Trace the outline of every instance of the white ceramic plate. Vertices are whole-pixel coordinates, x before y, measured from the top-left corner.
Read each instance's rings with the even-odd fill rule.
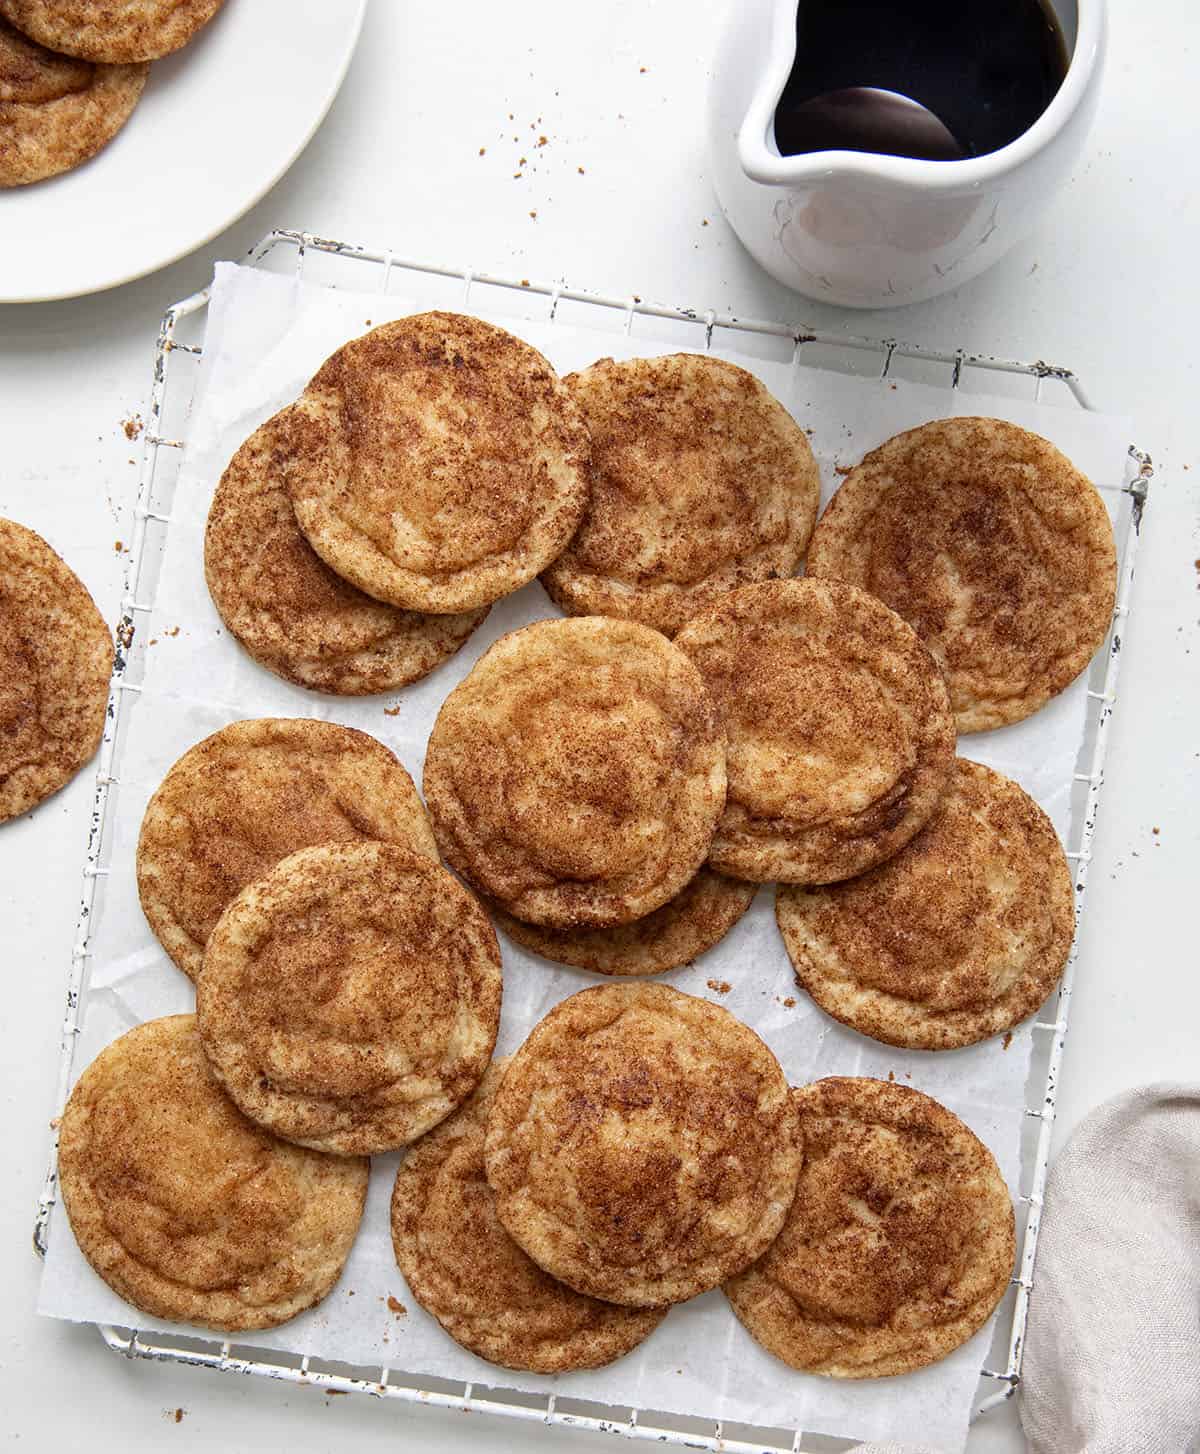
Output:
[[[346,72],[360,32],[367,0],[229,0],[215,18],[183,51],[153,64],[145,91],[126,127],[96,158],[73,172],[25,187],[0,190],[0,302],[42,301],[96,292],[148,274],[199,247],[239,218],[271,188],[304,148],[329,109]]]

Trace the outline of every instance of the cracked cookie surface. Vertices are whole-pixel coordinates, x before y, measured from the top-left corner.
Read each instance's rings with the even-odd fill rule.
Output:
[[[526,585],[562,551],[579,524],[589,493],[587,430],[565,386],[542,354],[506,331],[465,315],[432,311],[383,325],[337,350],[316,373],[294,407],[318,443],[287,475],[296,519],[312,547],[338,575],[380,600],[414,611],[451,614],[478,609]]]
[[[703,864],[725,795],[725,749],[714,706],[694,665],[660,633],[632,622],[588,617],[541,621],[499,639],[444,702],[429,740],[423,782],[438,842],[447,861],[483,894],[520,920],[557,928],[598,927],[627,923],[652,912],[680,892]]]
[[[869,455],[849,474],[818,521],[805,566],[810,576],[843,578],[875,594],[913,626],[945,673],[959,732],[967,733],[1001,726],[1024,719],[1066,688],[1086,667],[1108,633],[1116,594],[1116,554],[1111,521],[1097,489],[1053,444],[1033,433],[1001,420],[969,417],[937,421],[894,437]]]
[[[779,886],[776,898],[776,918],[798,982],[829,1015],[884,1043],[924,1050],[957,1048],[1012,1028],[1046,1001],[1062,971],[1074,936],[1074,891],[1069,866],[1050,820],[1017,783],[982,765],[959,758],[953,779],[930,822],[910,843],[882,865],[855,879],[823,887]]]
[[[97,752],[103,733],[113,657],[113,640],[85,585],[38,534],[12,521],[0,519],[0,823],[28,811],[67,783]]]
[[[796,1369],[842,1378],[880,1377],[913,1371],[948,1355],[984,1324],[1007,1289],[1016,1254],[1012,1199],[991,1153],[955,1115],[917,1090],[872,1079],[834,1077],[794,1091],[806,1159],[792,1208],[778,1239],[755,1265],[723,1286],[739,1320],[764,1348]]]
[[[496,1214],[495,1199],[484,1173],[485,1124],[507,1062],[493,1062],[471,1099],[408,1152],[397,1174],[391,1205],[391,1229],[396,1260],[415,1298],[462,1346],[493,1363],[518,1370],[551,1373],[603,1366],[626,1354],[643,1341],[665,1316],[664,1310],[626,1308],[581,1295],[541,1270],[508,1235]]]
[[[278,675],[307,687],[344,696],[394,691],[423,677],[456,652],[488,614],[488,607],[454,615],[435,615],[403,610],[374,599],[336,575],[313,550],[298,527],[285,482],[287,475],[320,449],[321,431],[290,407],[273,416],[255,431],[234,455],[214,493],[205,534],[205,574],[210,593],[224,622],[251,656]]]
[[[217,12],[225,0],[0,0],[0,13],[27,36],[53,51],[94,62],[127,64],[154,60],[183,47]]]
[[[800,1171],[801,1151],[791,1094],[776,1058],[756,1034],[721,1007],[658,984],[599,985],[562,1001],[534,1029],[511,1061],[488,1118],[485,1167],[500,1220],[525,1252],[546,1271],[584,1294],[633,1307],[660,1307],[698,1295],[744,1268],[768,1248],[785,1219]]]
[[[300,848],[333,841],[379,840],[411,847],[436,861],[437,849],[427,816],[407,771],[383,743],[358,730],[313,719],[261,718],[232,723],[192,747],[172,767],[147,805],[138,841],[136,866],[139,896],[149,924],[179,969],[197,979],[207,938],[229,901],[283,858]]]
[[[732,593],[687,624],[675,642],[695,663],[723,713],[727,733],[728,799],[708,860],[717,871],[759,882],[824,883],[857,875],[893,854],[918,832],[936,807],[953,768],[955,735],[944,683],[934,661],[910,627],[879,601],[845,582],[804,579],[750,585]]]
[[[124,126],[141,96],[148,72],[147,65],[95,65],[47,50],[0,19],[0,189],[28,185],[76,168],[101,150]]]
[[[216,1076],[245,1114],[278,1135],[302,1145],[342,1155],[373,1155],[407,1145],[449,1114],[474,1089],[489,1061],[499,1025],[502,965],[495,933],[482,907],[441,864],[395,843],[359,842],[313,845],[285,858],[231,901],[209,937],[196,993],[200,1035]]]
[[[313,1306],[329,1292],[339,1277],[358,1230],[366,1195],[369,1167],[366,1159],[331,1157],[282,1142],[248,1121],[220,1088],[208,1067],[191,1014],[143,1023],[108,1046],[81,1075],[63,1115],[58,1156],[61,1195],[80,1249],[99,1275],[127,1302],[153,1316],[233,1332],[275,1327]]]
[[[587,423],[592,441],[592,496],[582,523],[567,549],[542,575],[548,593],[563,610],[576,615],[601,614],[636,620],[673,635],[688,619],[719,596],[740,585],[794,574],[813,530],[819,498],[819,473],[805,432],[751,372],[709,355],[681,353],[657,358],[604,359],[565,380]]]

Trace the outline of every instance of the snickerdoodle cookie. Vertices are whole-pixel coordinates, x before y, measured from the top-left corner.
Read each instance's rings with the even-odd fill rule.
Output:
[[[149,68],[144,65],[94,65],[46,50],[0,19],[0,189],[30,184],[77,167],[101,150],[122,128],[139,100]],[[0,0],[0,12],[12,9],[12,0]]]
[[[688,623],[675,642],[696,664],[722,710],[728,734],[729,798],[708,859],[716,870],[756,881],[825,883],[857,875],[892,855],[917,833],[931,815],[953,770],[955,735],[944,683],[933,659],[909,626],[876,599],[845,582],[804,579],[750,585],[733,592]]]
[[[205,1059],[191,1014],[142,1023],[103,1050],[77,1083],[62,1119],[57,1165],[62,1196],[79,1247],[97,1273],[127,1302],[153,1316],[234,1332],[275,1327],[318,1303],[334,1286],[352,1247],[365,1203],[369,1166],[367,1160],[327,1156],[285,1143],[248,1121],[218,1086]]]
[[[446,312],[429,312],[384,325],[338,349],[316,373],[294,408],[311,422],[315,442],[287,474],[296,519],[311,545],[334,571],[370,595],[399,607],[423,612],[456,613],[478,609],[528,583],[562,551],[580,522],[589,494],[587,430],[564,384],[541,354],[509,332],[474,318]]]
[[[444,702],[429,741],[423,784],[439,845],[446,860],[474,886],[521,920],[558,928],[611,926],[646,916],[679,893],[703,864],[725,797],[725,748],[716,710],[695,666],[660,633],[632,622],[590,617],[542,621],[500,638]]]
[[[552,598],[571,615],[601,614],[637,620],[672,635],[705,605],[739,585],[794,574],[812,532],[819,499],[819,473],[805,432],[751,372],[709,355],[683,353],[659,358],[604,359],[566,380],[592,435],[592,499],[575,539],[541,577]]]
[[[49,49],[92,62],[120,63],[145,62],[162,57],[184,46],[217,12],[225,0],[0,0],[0,13],[21,31]]]
[[[0,823],[27,811],[67,783],[95,754],[102,738],[113,658],[112,638],[84,584],[39,535],[16,522],[0,519]]]
[[[931,423],[895,437],[868,455],[841,485],[817,525],[806,561],[809,575],[845,579],[874,593],[914,627],[945,673],[959,732],[974,732],[1025,719],[1068,685],[1085,668],[1109,631],[1116,591],[1116,555],[1110,518],[1097,490],[1054,445],[1034,433],[994,418],[954,418]]]
[[[142,906],[152,929],[177,966],[194,979],[200,974],[204,944],[230,899],[290,853],[314,844],[374,839],[408,846],[435,860],[438,855],[429,822],[408,772],[384,745],[361,731],[317,720],[265,718],[234,722],[195,745],[175,763],[147,805],[137,848],[137,880]]]
[[[791,1211],[776,1241],[756,1264],[723,1287],[740,1321],[767,1350],[796,1369],[843,1378],[879,1377],[912,1371],[947,1356],[986,1321],[1007,1288],[1016,1255],[1011,1197],[991,1153],[955,1115],[915,1089],[872,1079],[830,1078],[794,1091],[804,1149],[804,1165]]]
[[[602,985],[565,999],[540,1022],[511,1061],[488,1118],[485,1168],[501,1223],[537,1265],[582,1293],[633,1307],[661,1306],[694,1297],[749,1265],[774,1241],[791,1203],[802,1158],[792,1097],[777,1059],[755,1033],[722,1008],[659,984]]]
[[[282,860],[230,902],[209,937],[196,994],[200,1035],[217,1078],[247,1116],[291,1142],[342,1155],[370,1155],[407,1145],[450,1113],[475,1088],[490,1058],[499,1023],[502,964],[494,930],[479,903],[438,863],[409,849],[378,841],[310,846]]]
[[[1043,1003],[1063,970],[1074,932],[1073,884],[1067,861],[1050,820],[1017,783],[982,765],[959,759],[951,784],[927,826],[890,860],[858,878],[825,887],[780,886],[775,904],[778,923],[799,984],[832,1016],[884,1043],[930,1051],[964,1046],[1013,1027]]]
[[[639,976],[659,973],[688,963],[718,943],[748,910],[758,886],[702,868],[684,889],[664,905],[643,918],[613,928],[553,929],[523,923],[490,903],[493,918],[509,937],[525,948],[550,960],[612,976]]]
[[[626,1308],[581,1295],[541,1270],[510,1237],[497,1217],[494,1195],[483,1173],[486,1120],[504,1073],[504,1061],[492,1064],[472,1098],[408,1152],[398,1172],[391,1205],[391,1231],[396,1260],[416,1300],[464,1347],[490,1362],[527,1372],[550,1373],[598,1367],[623,1356],[643,1340],[665,1316],[664,1310]]]
[[[211,596],[224,622],[250,655],[274,673],[304,686],[340,695],[358,695],[395,690],[424,676],[459,649],[488,613],[488,607],[457,615],[433,615],[401,610],[369,597],[331,571],[309,545],[298,526],[285,483],[286,475],[318,447],[321,428],[289,407],[258,428],[237,451],[218,484],[209,512],[205,541],[205,573]]]

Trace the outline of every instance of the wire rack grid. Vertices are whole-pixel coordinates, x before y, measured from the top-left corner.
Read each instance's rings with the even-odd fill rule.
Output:
[[[949,351],[648,302],[637,296],[618,298],[569,287],[432,264],[299,231],[277,229],[249,251],[248,263],[277,270],[288,257],[298,279],[314,254],[357,269],[354,287],[360,292],[367,267],[375,269],[377,290],[387,294],[394,274],[444,281],[461,289],[459,307],[469,309],[473,290],[487,288],[541,298],[552,321],[563,302],[618,312],[627,333],[641,316],[700,330],[706,350],[720,331],[790,342],[793,362],[883,378],[915,368],[919,377],[957,391],[972,373],[1030,381],[1035,403],[1051,388],[1080,408],[1093,408],[1075,372],[1039,361],[1026,363],[960,349]],[[805,1454],[804,1430],[761,1429],[537,1395],[407,1374],[391,1368],[352,1369],[261,1348],[239,1349],[231,1342],[100,1325],[98,1331],[108,1347],[128,1358],[175,1363],[454,1410],[493,1414],[553,1427],[571,1427],[726,1454]],[[176,435],[163,432],[168,412],[183,422],[203,349],[200,326],[211,295],[207,288],[167,309],[158,334],[125,584],[116,632],[116,652],[88,835],[81,896],[67,986],[54,1126],[70,1092],[98,882],[108,873],[102,862],[125,695],[141,688],[127,677],[139,617],[153,609],[147,584],[156,550],[160,557],[171,515],[163,505],[173,491],[185,442],[183,424]],[[1075,941],[1049,1018],[1034,1023],[1041,1040],[1026,1117],[1037,1123],[1036,1138],[1023,1159],[1030,1188],[1019,1198],[1024,1214],[1007,1334],[997,1333],[992,1366],[981,1369],[981,1381],[994,1389],[977,1404],[976,1418],[1010,1398],[1019,1386],[1025,1328],[1035,1269],[1042,1204],[1078,951]],[[1130,445],[1126,480],[1101,486],[1130,497],[1119,530],[1120,571],[1114,621],[1102,659],[1089,682],[1089,726],[1083,760],[1075,776],[1082,798],[1071,821],[1081,821],[1078,843],[1066,855],[1073,865],[1077,923],[1085,896],[1122,657],[1121,621],[1128,615],[1142,518],[1154,472],[1150,456]],[[56,1137],[33,1229],[34,1250],[44,1256],[57,1188]],[[180,366],[185,359],[193,365],[185,380]]]

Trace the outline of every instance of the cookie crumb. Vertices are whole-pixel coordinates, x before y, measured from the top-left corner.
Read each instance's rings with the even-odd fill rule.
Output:
[[[581,165],[577,167],[577,171],[579,175],[585,175],[585,168]]]
[[[177,625],[172,628],[168,629],[163,632],[164,635],[172,638],[177,637],[180,633],[180,627]]]
[[[536,220],[538,215],[537,210],[531,210],[529,213],[530,218]]]
[[[788,1008],[792,1008],[795,1006],[796,1002],[795,998],[790,996],[782,1000],[783,1007]]]
[[[889,1082],[894,1082],[896,1078],[895,1071],[889,1070],[888,1074],[888,1078]]]
[[[114,542],[114,549],[117,554],[121,553],[124,548],[122,540],[118,539]]]
[[[398,1317],[403,1317],[407,1315],[407,1307],[392,1295],[388,1295],[386,1301],[388,1309]]]
[[[486,155],[486,147],[479,147],[478,155],[481,157]]]
[[[393,707],[388,708],[384,708],[384,715],[391,717],[395,717],[399,715],[401,711],[401,705],[398,704]]]
[[[1007,1050],[1010,1046],[1014,1037],[1011,1030],[1004,1035],[1002,1042],[1002,1049]]]
[[[849,466],[835,465],[834,472],[841,477],[845,477],[852,473],[853,467]]]
[[[144,424],[140,414],[135,414],[120,423],[127,440],[134,441],[140,436],[144,429]]]
[[[707,986],[715,992],[723,995],[729,993],[732,987],[730,983],[726,981],[720,981],[710,978],[707,982]]]

